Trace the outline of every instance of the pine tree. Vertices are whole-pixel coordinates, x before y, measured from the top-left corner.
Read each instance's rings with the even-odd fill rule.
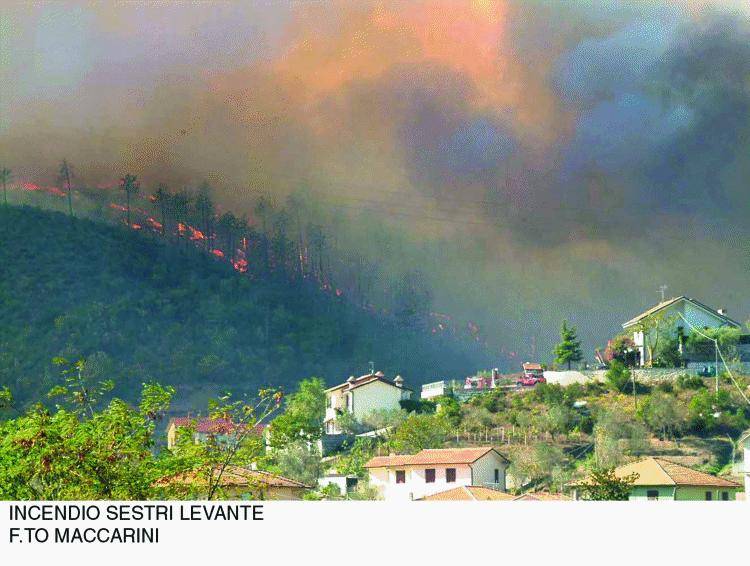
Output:
[[[571,370],[571,362],[576,362],[582,360],[583,356],[579,341],[577,337],[577,329],[573,326],[569,326],[567,320],[564,320],[561,328],[561,342],[554,348],[555,362],[558,364],[567,364],[568,370]]]

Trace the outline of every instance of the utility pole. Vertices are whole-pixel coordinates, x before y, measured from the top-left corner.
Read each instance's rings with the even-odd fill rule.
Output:
[[[714,339],[715,351],[715,393],[718,398],[719,386],[719,368],[718,364],[719,354],[718,339]]]
[[[665,292],[668,288],[668,286],[663,284],[661,286],[660,284],[659,290],[661,294],[661,302],[664,302],[665,300]]]

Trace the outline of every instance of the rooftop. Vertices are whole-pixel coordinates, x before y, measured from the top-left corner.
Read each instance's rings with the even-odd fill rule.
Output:
[[[227,466],[221,477],[220,483],[221,487],[280,487],[307,488],[311,487],[298,481],[264,471],[250,469],[237,466]],[[169,485],[201,485],[206,483],[207,477],[195,470],[193,471],[179,473],[164,477],[156,481],[156,485],[164,486]],[[218,469],[214,473],[214,477],[218,477]]]
[[[506,501],[515,500],[514,496],[508,494],[494,489],[480,486],[462,486],[425,496],[417,500],[424,501]]]
[[[634,486],[671,486],[704,487],[737,488],[741,486],[732,481],[706,473],[698,471],[662,458],[650,457],[618,467],[614,470],[616,477],[621,478],[637,473],[638,477],[634,482]],[[588,479],[584,479],[578,484],[585,484]]]
[[[399,385],[395,380],[387,379],[382,371],[378,371],[376,372],[367,374],[357,377],[353,376],[343,383],[327,389],[326,392],[334,391],[343,388],[354,389],[377,381],[409,391],[413,391],[403,385],[403,379]]]
[[[226,418],[194,417],[187,416],[185,417],[175,417],[170,420],[170,424],[174,424],[177,427],[182,427],[195,426],[195,432],[199,433],[214,434],[226,434],[237,429],[242,429],[245,425],[239,425]],[[267,424],[256,424],[253,428],[258,434],[262,433]]]
[[[636,324],[646,318],[668,307],[676,304],[681,301],[686,301],[709,313],[722,320],[727,324],[737,327],[742,326],[738,322],[702,303],[686,296],[677,296],[661,302],[626,322],[622,324],[622,328],[627,328]]]
[[[504,459],[506,458],[492,447],[478,447],[473,448],[429,449],[425,449],[413,455],[377,456],[368,461],[365,467],[370,468],[422,465],[471,464],[488,453],[494,451]]]

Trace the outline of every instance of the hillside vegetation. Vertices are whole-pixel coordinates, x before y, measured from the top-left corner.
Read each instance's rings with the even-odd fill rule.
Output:
[[[330,292],[324,294],[316,283],[288,278],[282,271],[238,273],[231,265],[194,246],[169,241],[153,234],[28,207],[0,208],[0,385],[8,385],[20,401],[35,400],[59,381],[59,371],[52,363],[52,358],[87,359],[86,372],[117,382],[116,394],[132,399],[144,380],[180,385],[176,406],[182,409],[197,406],[200,400],[222,388],[253,392],[266,385],[290,387],[306,376],[317,375],[332,383],[366,370],[369,360],[390,374],[401,373],[411,386],[439,375],[465,372],[486,361],[454,337],[434,337],[429,331],[354,305]]]

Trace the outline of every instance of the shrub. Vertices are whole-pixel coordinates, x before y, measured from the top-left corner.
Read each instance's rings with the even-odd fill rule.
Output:
[[[673,384],[669,381],[661,381],[654,387],[658,392],[667,393],[674,393],[674,388]]]
[[[698,390],[706,387],[704,380],[698,376],[694,376],[687,374],[682,374],[676,378],[676,383],[677,387],[682,390]]]
[[[631,372],[625,367],[623,363],[618,360],[613,360],[605,375],[606,381],[612,391],[620,392],[624,392],[630,381],[631,377]]]

